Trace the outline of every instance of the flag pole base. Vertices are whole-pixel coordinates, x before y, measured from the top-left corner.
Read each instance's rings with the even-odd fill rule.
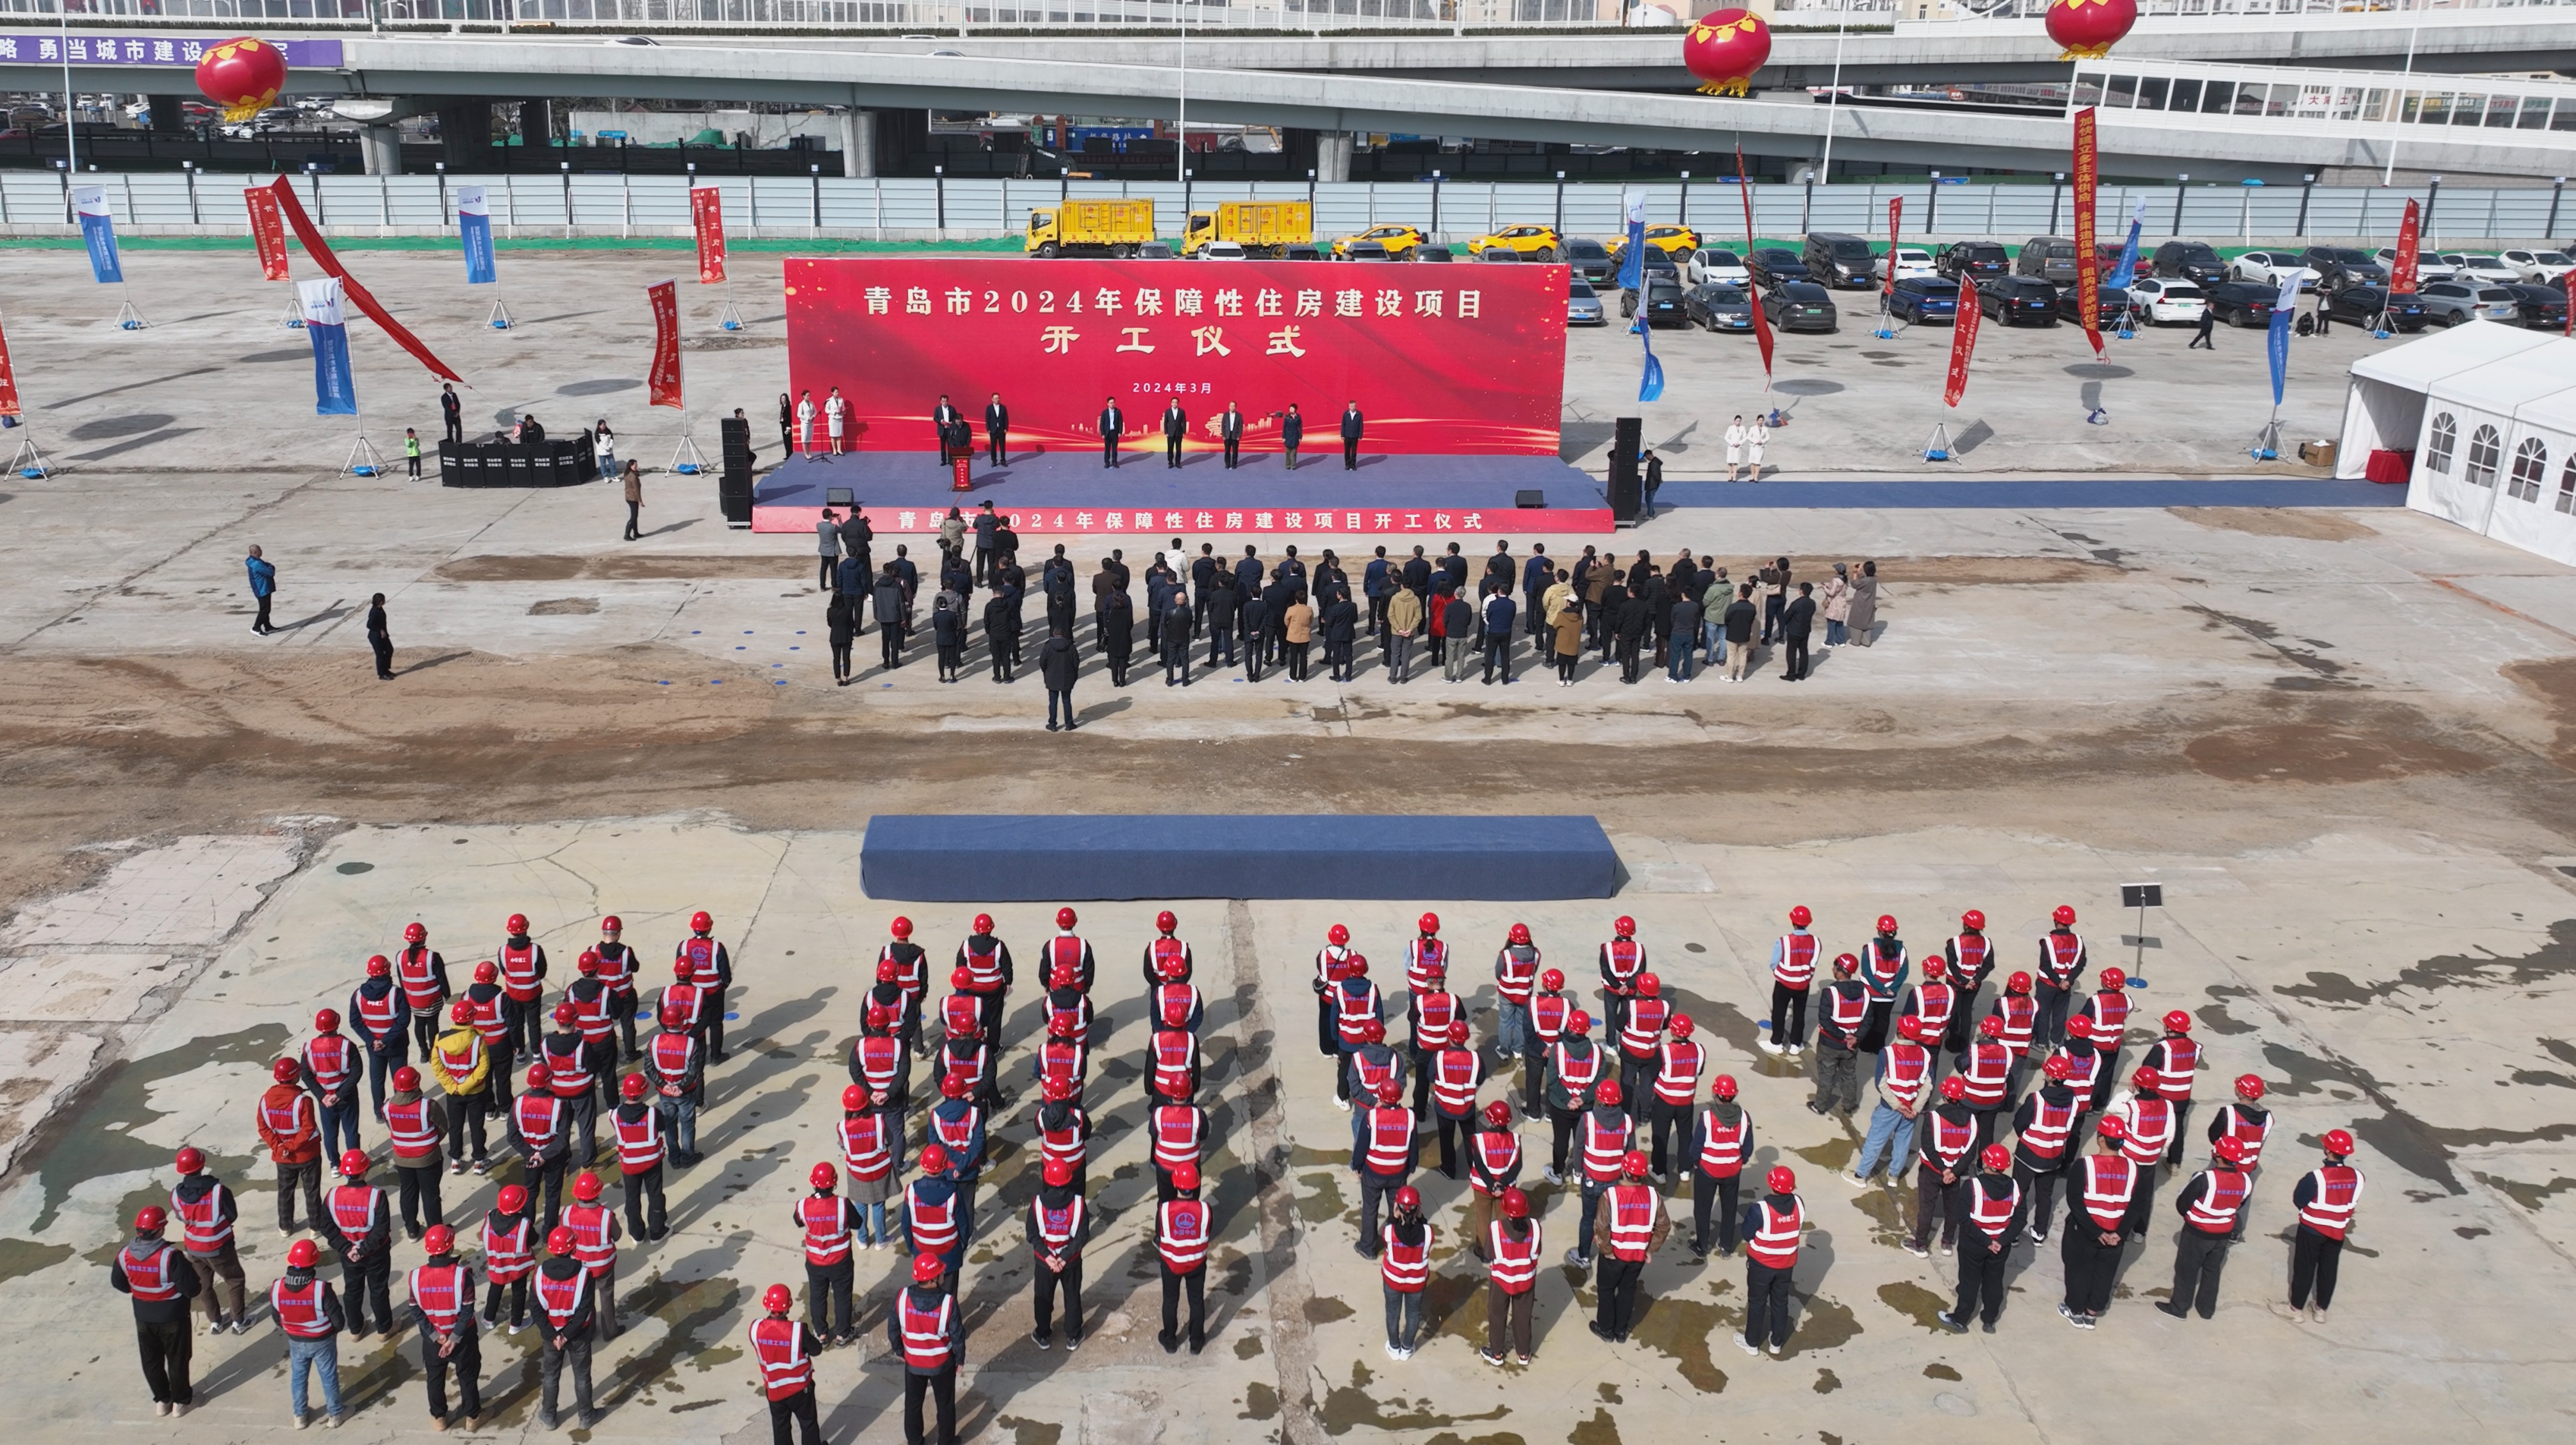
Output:
[[[2279,460],[2281,440],[2280,425],[2276,419],[2267,423],[2258,433],[2250,449],[2250,455],[2254,460],[2271,461]]]
[[[1944,422],[1936,422],[1921,454],[1925,461],[1952,461],[1951,442]]]
[[[361,430],[354,441],[343,469],[344,473],[365,477],[375,477],[383,475],[385,470],[380,456]]]
[[[49,477],[50,469],[31,434],[22,438],[8,469],[26,480],[41,480]],[[19,428],[24,429],[26,424],[21,420]]]
[[[705,471],[705,463],[702,455],[694,442],[687,413],[684,412],[682,434],[668,467],[671,472],[683,475],[696,475]]]
[[[718,323],[721,329],[728,331],[737,331],[743,328],[743,322],[733,302],[728,298],[723,306]]]
[[[487,319],[491,329],[500,330],[512,329],[514,323],[503,302],[497,298]]]
[[[2089,411],[2085,419],[2088,425],[2107,425],[2109,421],[2107,411],[2099,407],[2095,407]]]
[[[130,300],[121,301],[121,305],[114,322],[120,330],[134,331],[148,328],[148,324]]]
[[[295,301],[288,301],[281,324],[288,329],[304,329],[306,323],[300,304]]]

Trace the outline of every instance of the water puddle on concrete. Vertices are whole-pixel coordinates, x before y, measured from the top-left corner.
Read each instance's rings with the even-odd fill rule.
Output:
[[[1257,1421],[1273,1419],[1279,1414],[1279,1396],[1275,1387],[1265,1382],[1255,1381],[1247,1385],[1243,1410],[1236,1418]]]
[[[1938,1322],[1936,1315],[1948,1308],[1950,1302],[1937,1293],[1911,1281],[1898,1281],[1881,1286],[1877,1291],[1878,1298],[1895,1312],[1908,1318],[1931,1333],[1946,1336],[1950,1331]]]
[[[51,1227],[63,1203],[78,1186],[89,1181],[137,1171],[167,1171],[174,1148],[139,1137],[166,1113],[150,1103],[155,1086],[212,1065],[266,1066],[287,1046],[288,1032],[282,1025],[264,1025],[232,1034],[192,1041],[187,1047],[110,1066],[103,1081],[92,1089],[89,1101],[50,1146],[38,1168],[42,1204],[28,1231],[40,1235]],[[209,1154],[210,1167],[239,1195],[244,1218],[259,1217],[252,1196],[273,1190],[273,1182],[260,1180],[252,1156],[224,1154],[219,1146],[232,1134],[198,1145]],[[118,1210],[120,1220],[144,1203],[160,1202],[166,1186],[156,1183],[131,1195]]]
[[[1631,1333],[1635,1340],[1674,1360],[1683,1379],[1705,1393],[1720,1393],[1727,1387],[1727,1376],[1714,1365],[1711,1350],[1713,1340],[1743,1332],[1741,1312],[1693,1300],[1665,1296],[1651,1300]]]
[[[1794,1356],[1810,1349],[1837,1348],[1864,1333],[1850,1309],[1840,1303],[1817,1296],[1809,1296],[1805,1301],[1790,1341],[1789,1355]]]
[[[1595,1413],[1591,1419],[1577,1423],[1568,1436],[1569,1445],[1620,1445],[1621,1438],[1614,1417],[1608,1410],[1596,1408]]]
[[[1955,1369],[1947,1365],[1936,1362],[1925,1366],[1922,1372],[1924,1378],[1956,1382],[1962,1380],[1962,1375]]]
[[[1812,1387],[1814,1393],[1821,1395],[1831,1393],[1841,1388],[1841,1382],[1836,1374],[1830,1369],[1819,1369],[1817,1378]]]
[[[1428,1399],[1410,1399],[1390,1394],[1381,1400],[1369,1387],[1373,1379],[1365,1366],[1354,1363],[1351,1384],[1330,1388],[1317,1416],[1326,1433],[1337,1436],[1349,1433],[1355,1426],[1379,1430],[1423,1430],[1448,1428],[1466,1422],[1502,1420],[1510,1414],[1509,1406],[1499,1406],[1485,1413],[1449,1415],[1437,1411]]]
[[[1058,1423],[1029,1420],[1005,1415],[997,1418],[997,1424],[1013,1432],[1014,1445],[1059,1445],[1063,1427]]]

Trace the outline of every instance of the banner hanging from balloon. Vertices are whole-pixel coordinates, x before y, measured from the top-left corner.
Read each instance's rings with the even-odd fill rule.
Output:
[[[675,280],[666,280],[647,287],[648,300],[654,323],[655,337],[651,365],[648,374],[648,405],[684,409],[679,332]]]
[[[2088,106],[2074,114],[2071,177],[2073,185],[2075,263],[2079,320],[2087,339],[2098,359],[2105,354],[2100,328],[2101,273],[2097,221],[2098,162],[2096,109]]]
[[[1766,378],[1766,394],[1769,389],[1773,365],[1774,339],[1757,286],[1747,285],[1751,304],[1749,309]],[[1743,206],[1748,261],[1757,243],[1754,232],[1754,222],[1749,183],[1745,177],[1742,153],[1739,145],[1735,154],[1737,166],[1737,186]]]
[[[281,177],[268,188],[301,245],[329,275],[341,282],[346,299],[385,331],[389,337],[439,378],[462,383],[463,378],[432,353],[417,337],[393,318],[361,283],[351,276],[306,214],[285,177]]]
[[[481,185],[465,184],[457,188],[457,219],[469,285],[497,284],[497,275],[488,204],[488,187]]]
[[[720,190],[713,186],[693,187],[690,192],[691,212],[701,284],[718,284],[726,281],[726,246]]]
[[[296,284],[315,363],[315,405],[317,415],[356,415],[358,411],[343,306],[344,288],[338,279],[324,278]]]
[[[113,221],[102,185],[73,186],[70,195],[96,281],[100,284],[120,284],[124,281]]]
[[[2405,204],[2392,264],[2389,287],[2392,294],[2413,294],[2417,289],[2419,280],[2420,214],[2418,201],[2409,198]]]
[[[244,196],[251,232],[264,280],[285,281],[291,279],[284,221],[273,193],[262,186],[245,189]]]
[[[1982,315],[1982,306],[1973,287],[1963,286],[1953,325],[1952,345],[1944,391],[1944,405],[1955,409],[1963,398]]]

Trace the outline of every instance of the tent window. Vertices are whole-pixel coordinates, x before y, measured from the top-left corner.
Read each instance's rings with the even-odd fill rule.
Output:
[[[2518,446],[2514,456],[2508,490],[2511,497],[2517,500],[2536,503],[2539,499],[2547,464],[2546,446],[2538,437],[2524,439]]]
[[[2562,470],[2555,502],[2555,509],[2562,514],[2576,514],[2576,457],[2571,457]]]
[[[2482,487],[2495,486],[2501,456],[2500,434],[2492,425],[2480,425],[2472,434],[2468,447],[2464,478],[2469,484]]]
[[[2449,472],[2457,438],[2456,420],[2449,412],[2436,415],[2431,424],[2424,460],[2424,467],[2428,472],[2445,475]]]

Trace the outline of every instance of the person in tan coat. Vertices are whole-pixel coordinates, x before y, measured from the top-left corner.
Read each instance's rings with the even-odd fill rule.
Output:
[[[625,463],[622,472],[623,490],[628,516],[622,540],[640,540],[639,523],[643,494],[639,463],[631,459]]]
[[[1308,662],[1315,612],[1302,589],[1294,594],[1283,616],[1285,658],[1290,679],[1298,681],[1307,680]]]
[[[1409,682],[1409,667],[1416,639],[1424,623],[1424,607],[1421,595],[1409,588],[1399,588],[1389,599],[1387,607],[1387,629],[1385,649],[1389,676],[1394,683]]]
[[[1582,610],[1572,602],[1570,594],[1561,601],[1550,619],[1550,625],[1553,629],[1553,654],[1561,687],[1573,686],[1574,673],[1582,652],[1585,628]]]

